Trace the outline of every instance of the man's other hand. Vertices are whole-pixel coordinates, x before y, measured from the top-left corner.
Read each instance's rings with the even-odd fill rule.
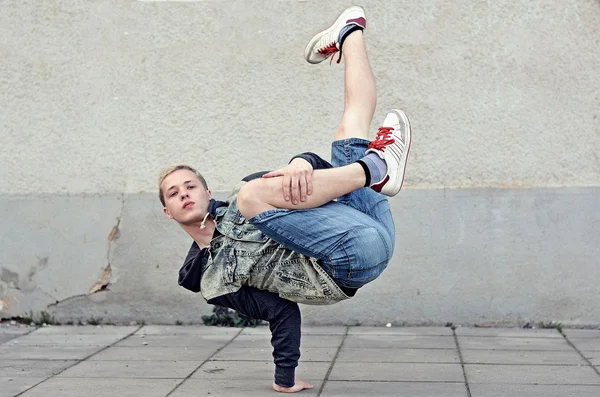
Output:
[[[312,194],[312,177],[313,169],[311,164],[307,161],[301,158],[296,158],[290,162],[287,166],[263,175],[263,178],[282,177],[282,185],[284,197],[286,201],[292,201],[293,204],[297,204],[301,201],[306,201],[308,195]]]
[[[278,392],[287,393],[293,393],[298,392],[305,389],[312,389],[313,387],[314,386],[301,380],[296,378],[294,386],[289,388],[280,386],[274,383],[273,385],[273,389]]]

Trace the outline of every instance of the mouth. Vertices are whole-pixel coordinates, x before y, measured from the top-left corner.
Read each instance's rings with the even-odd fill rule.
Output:
[[[194,205],[195,203],[193,201],[189,201],[191,202],[188,202],[183,205],[183,209],[189,208],[190,207]]]

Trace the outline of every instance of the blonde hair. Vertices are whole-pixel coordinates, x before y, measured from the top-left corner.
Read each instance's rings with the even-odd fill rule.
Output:
[[[165,205],[164,192],[162,188],[162,183],[166,177],[176,171],[181,170],[188,170],[193,172],[205,189],[208,190],[208,187],[205,179],[197,170],[190,166],[184,164],[174,165],[167,168],[162,171],[159,176],[159,198],[164,208]]]

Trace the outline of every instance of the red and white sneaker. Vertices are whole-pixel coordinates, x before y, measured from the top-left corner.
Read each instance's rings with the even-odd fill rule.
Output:
[[[411,128],[409,120],[405,113],[399,110],[392,110],[387,115],[382,125],[379,129],[375,140],[369,142],[369,148],[366,153],[376,153],[380,158],[384,160],[387,166],[387,172],[384,179],[369,186],[374,190],[390,197],[395,195],[401,190],[405,175],[406,165],[411,143]]]
[[[341,43],[345,35],[351,30],[356,27],[362,29],[366,29],[366,16],[363,8],[359,6],[353,6],[343,11],[334,23],[327,29],[317,34],[310,40],[305,49],[304,56],[309,63],[316,64],[321,62],[338,52],[340,53],[337,63],[341,62]]]

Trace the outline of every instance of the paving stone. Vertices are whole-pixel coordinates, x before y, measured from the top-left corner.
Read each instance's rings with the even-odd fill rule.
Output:
[[[600,352],[600,338],[569,338],[570,342],[580,351],[595,351]]]
[[[563,329],[562,331],[569,339],[572,338],[599,338],[600,340],[600,329],[590,330],[592,329]]]
[[[70,378],[55,377],[46,381],[23,394],[22,397],[46,397],[50,396],[65,397],[80,397],[84,396],[103,397],[164,397],[180,383],[182,379],[116,379]]]
[[[512,328],[470,328],[459,327],[455,331],[458,336],[470,336],[493,337],[516,338],[564,338],[559,331],[555,329],[534,329]]]
[[[459,355],[456,349],[389,349],[349,348],[343,347],[338,355],[337,362],[387,362],[442,363],[460,363]]]
[[[45,380],[47,377],[8,377],[0,376],[0,396],[5,397],[12,397],[28,389]]]
[[[432,336],[453,336],[452,328],[448,327],[381,327],[359,326],[351,326],[348,331],[348,335],[362,335],[366,334],[383,335],[409,335]]]
[[[392,348],[396,349],[413,348],[428,348],[451,349],[456,349],[455,339],[451,336],[432,336],[410,335],[397,335],[361,334],[359,335],[348,335],[344,341],[344,347],[351,348]]]
[[[0,326],[0,345],[11,340],[15,339],[32,331],[32,328],[27,327],[9,326]]]
[[[192,376],[193,379],[252,379],[273,380],[274,376],[275,366],[273,362],[261,361],[250,362],[228,361],[208,361],[196,372]],[[303,363],[296,369],[296,376],[304,380],[323,380],[327,374],[330,364],[325,362],[310,362]]]
[[[600,384],[600,377],[588,366],[540,366],[518,365],[479,365],[465,364],[465,367],[469,384],[476,383],[530,384],[577,384],[581,385],[592,384]]]
[[[584,351],[582,352],[581,352],[585,358],[586,358],[590,361],[592,365],[596,366],[600,366],[600,352],[597,351],[593,352]]]
[[[0,334],[5,333],[18,333],[20,334],[24,332],[26,333],[32,331],[36,329],[36,327],[32,327],[32,326],[19,323],[17,323],[13,325],[9,322],[0,320]]]
[[[151,361],[147,360],[145,361],[84,361],[70,368],[59,375],[60,377],[85,378],[103,378],[107,379],[118,378],[167,378],[174,379],[178,378],[182,379],[188,376],[202,364],[202,361],[192,361],[180,360],[176,361],[156,360]]]
[[[336,362],[329,377],[330,380],[361,381],[412,381],[463,382],[464,378],[461,365],[459,364],[430,364],[408,363],[372,363],[367,366],[362,363],[356,363]]]
[[[52,376],[77,363],[76,360],[4,360],[0,360],[0,377],[34,377],[43,378]]]
[[[9,341],[14,339],[18,337],[18,335],[12,334],[0,334],[0,344],[2,344]]]
[[[144,346],[145,343],[149,346],[160,347],[170,346],[177,347],[220,347],[225,345],[232,340],[235,335],[223,335],[220,334],[216,335],[134,335],[115,344],[115,346]]]
[[[222,360],[229,361],[233,360],[242,361],[272,361],[273,359],[272,352],[274,348],[235,348],[229,345],[214,356],[211,360]],[[331,362],[335,356],[338,348],[300,348],[301,353],[300,362]]]
[[[143,327],[134,334],[137,335],[216,335],[222,335],[234,336],[238,334],[242,331],[242,328],[207,326],[202,325],[192,326],[174,326],[148,325]]]
[[[40,335],[114,335],[117,337],[124,337],[130,334],[140,327],[134,326],[110,326],[106,325],[98,326],[86,325],[88,326],[52,326],[39,328],[31,334]]]
[[[466,387],[464,383],[412,382],[376,382],[328,381],[325,386],[321,397],[357,397],[374,396],[381,397],[385,396],[436,397],[467,397]]]
[[[343,335],[303,335],[301,339],[301,347],[306,348],[320,348],[339,347],[341,344],[344,337]],[[229,346],[236,348],[272,348],[270,340],[270,336],[262,335],[239,335]]]
[[[72,347],[81,346],[102,346],[102,347],[113,344],[123,338],[123,335],[107,334],[39,334],[36,332],[20,337],[9,342],[5,343],[5,345],[38,346],[68,346]]]
[[[216,347],[155,347],[148,346],[132,347],[117,347],[116,346],[107,349],[89,359],[93,361],[125,361],[148,360],[172,360],[203,361],[207,359],[218,350]]]
[[[16,345],[10,346],[4,345],[0,345],[0,357],[4,360],[19,360],[23,359],[42,360],[78,360],[83,359],[104,348],[100,346],[86,347],[82,346],[78,347],[64,346],[26,346]]]
[[[564,338],[517,338],[495,337],[485,337],[463,336],[458,338],[459,344],[461,350],[473,349],[494,350],[507,350],[550,351],[565,351],[574,349],[568,344]]]
[[[600,386],[553,385],[519,385],[505,384],[501,385],[495,384],[470,384],[470,389],[472,397],[513,397],[517,396],[534,397],[596,397],[600,396]]]
[[[302,326],[302,336],[309,335],[345,335],[347,327],[343,326]],[[268,326],[259,326],[252,328],[253,327],[244,328],[240,335],[271,335],[271,332]]]
[[[478,363],[497,364],[521,364],[544,365],[554,364],[571,365],[584,365],[586,364],[579,353],[572,349],[569,351],[529,351],[507,350],[462,350],[463,359],[465,363],[478,364]]]
[[[272,386],[273,380],[233,379],[226,380],[224,379],[188,379],[168,397],[212,396],[219,397],[254,397],[277,396],[277,393],[273,391]],[[321,381],[317,382],[310,382],[314,387],[313,389],[303,390],[299,395],[303,397],[317,396],[321,385]]]

